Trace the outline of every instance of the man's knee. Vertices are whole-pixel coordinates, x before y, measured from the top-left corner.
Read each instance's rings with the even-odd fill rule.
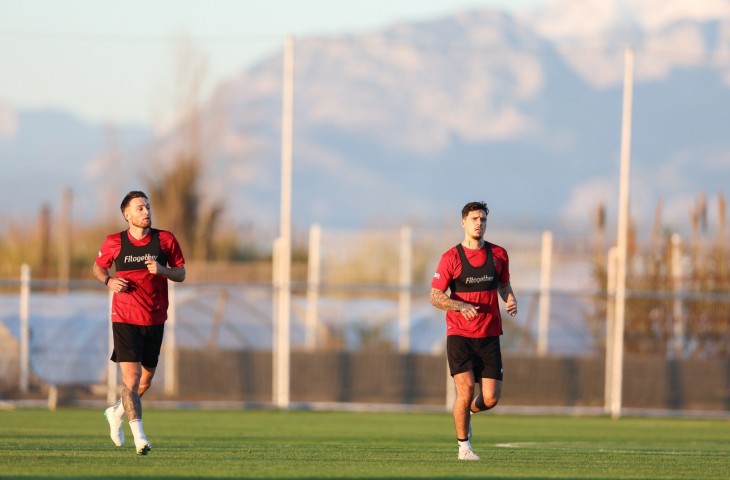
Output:
[[[140,396],[151,387],[151,378],[147,379],[148,380],[142,379],[142,380],[139,385],[138,391],[139,391]]]
[[[487,396],[482,396],[482,401],[483,405],[486,410],[493,408],[496,406],[499,400],[499,397],[495,395],[491,395]]]
[[[139,378],[133,378],[127,377],[122,379],[124,386],[124,387],[133,392],[138,392],[139,388]]]
[[[456,392],[456,397],[458,401],[462,401],[471,403],[473,399],[474,395],[474,385],[465,384],[457,385]]]
[[[487,392],[486,395],[483,393],[475,398],[473,402],[471,410],[475,413],[487,410],[494,408],[497,404],[499,400],[499,396],[493,392]]]
[[[139,391],[140,395],[150,388],[151,386],[155,371],[154,369],[150,369],[143,367],[141,374],[141,377],[139,383]]]
[[[137,391],[139,387],[141,379],[141,373],[132,369],[127,369],[126,371],[122,370],[122,382],[129,390],[133,391]]]

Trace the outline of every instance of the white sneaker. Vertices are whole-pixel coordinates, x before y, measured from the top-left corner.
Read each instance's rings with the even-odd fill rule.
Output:
[[[135,439],[135,443],[136,453],[139,455],[147,455],[151,449],[151,444],[145,437],[140,439]]]
[[[123,420],[117,418],[114,414],[114,406],[108,408],[104,411],[104,415],[109,423],[110,429],[110,437],[114,444],[118,447],[123,446],[125,442],[125,438],[122,426]]]
[[[458,459],[460,460],[475,461],[479,461],[480,457],[475,454],[471,449],[461,449],[459,450]]]

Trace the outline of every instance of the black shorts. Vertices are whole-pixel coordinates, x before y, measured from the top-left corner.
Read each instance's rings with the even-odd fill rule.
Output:
[[[115,362],[140,362],[144,367],[151,368],[155,368],[158,363],[162,342],[164,330],[164,324],[149,326],[145,326],[135,325],[117,322],[113,322],[113,333],[114,349],[112,353],[111,360]]]
[[[503,369],[499,337],[473,338],[452,335],[447,337],[447,358],[451,376],[472,370],[477,382],[482,378],[487,378],[499,380],[503,380]]]

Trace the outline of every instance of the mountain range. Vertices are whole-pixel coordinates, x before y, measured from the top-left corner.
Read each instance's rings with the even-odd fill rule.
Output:
[[[659,201],[663,206],[663,220],[668,229],[681,230],[689,225],[689,214],[701,194],[726,196],[730,178],[730,6],[726,1],[640,0],[558,0],[536,9],[511,14],[493,9],[466,11],[422,22],[393,24],[377,31],[353,35],[294,38],[294,134],[292,210],[294,226],[303,229],[314,223],[334,229],[373,226],[458,224],[460,208],[469,200],[485,200],[491,208],[491,227],[579,230],[591,228],[597,206],[606,205],[609,223],[616,221],[625,55],[628,46],[634,51],[631,160],[631,211],[640,231],[649,229]],[[103,214],[149,170],[149,146],[161,142],[159,134],[141,127],[93,125],[79,120],[72,112],[28,110],[0,106],[0,160],[3,172],[0,200],[7,215],[30,215],[44,203],[56,204],[62,190],[70,187],[75,193],[75,216],[91,219]],[[280,189],[282,56],[277,53],[222,83],[203,107],[203,119],[218,118],[203,192],[209,200],[224,200],[230,222],[267,227],[278,226]],[[171,129],[161,140],[173,145],[181,134]]]

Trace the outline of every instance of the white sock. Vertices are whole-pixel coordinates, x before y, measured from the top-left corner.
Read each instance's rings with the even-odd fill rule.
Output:
[[[143,430],[142,423],[142,419],[129,420],[129,424],[135,440],[141,439],[145,439],[147,438]]]
[[[123,408],[121,399],[119,399],[117,403],[113,406],[113,414],[117,419],[122,420],[125,414],[124,408]]]
[[[472,448],[469,440],[465,440],[467,441],[458,441],[459,449],[462,450],[471,450],[471,448]]]

